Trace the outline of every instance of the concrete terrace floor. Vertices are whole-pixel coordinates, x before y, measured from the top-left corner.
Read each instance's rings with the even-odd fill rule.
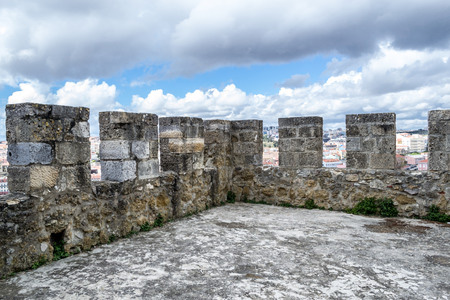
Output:
[[[7,299],[293,299],[450,299],[450,226],[409,219],[384,219],[350,215],[340,212],[298,209],[249,204],[232,204],[206,211],[201,214],[169,223],[163,227],[106,245],[100,246],[91,251],[70,257],[44,266],[36,270],[20,273],[12,278],[0,281],[0,298]]]

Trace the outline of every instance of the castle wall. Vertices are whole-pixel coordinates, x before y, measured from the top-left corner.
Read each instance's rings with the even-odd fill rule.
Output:
[[[398,210],[400,216],[424,216],[432,204],[439,206],[442,212],[450,213],[450,174],[444,171],[438,172],[410,172],[395,170],[378,170],[332,169],[323,168],[319,169],[300,169],[264,167],[259,167],[253,172],[236,172],[233,181],[233,190],[237,195],[237,199],[242,201],[245,197],[248,200],[261,201],[271,204],[288,204],[296,206],[304,205],[307,200],[314,200],[315,204],[327,209],[342,210],[353,207],[364,197],[391,198]]]
[[[393,170],[392,155],[392,134],[395,130],[395,114],[351,115],[347,117],[349,145],[353,152],[349,169],[323,169],[319,163],[321,149],[322,118],[316,117],[280,119],[280,128],[287,132],[281,134],[280,149],[284,161],[280,168],[262,166],[262,120],[232,121],[216,120],[204,121],[198,118],[180,117],[159,118],[155,115],[118,112],[100,113],[101,157],[103,180],[95,183],[89,180],[89,109],[26,103],[6,106],[10,186],[11,194],[0,197],[0,276],[28,268],[41,259],[52,259],[54,242],[64,242],[64,249],[74,253],[137,231],[146,223],[152,224],[160,214],[165,220],[182,217],[225,202],[228,190],[235,192],[238,201],[245,199],[277,204],[303,205],[309,198],[322,207],[340,210],[354,206],[361,198],[368,196],[392,198],[402,216],[424,215],[432,204],[438,205],[446,213],[450,213],[450,193],[448,165],[449,145],[449,111],[430,111],[430,155],[432,172],[408,172]]]

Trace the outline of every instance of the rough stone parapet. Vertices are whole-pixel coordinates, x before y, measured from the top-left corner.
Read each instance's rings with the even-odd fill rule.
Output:
[[[195,170],[201,170],[204,166],[204,128],[202,118],[178,117],[165,117],[159,119],[160,149],[161,169],[164,171],[187,172]]]
[[[395,169],[395,158],[396,142],[395,138],[396,130],[396,117],[395,113],[377,113],[375,114],[354,114],[346,116],[347,154],[347,168],[358,169]]]
[[[322,167],[322,162],[323,150],[322,146],[323,136],[323,119],[320,117],[296,117],[292,118],[278,118],[279,128],[279,163],[280,167],[296,169],[303,168],[318,168]]]
[[[450,188],[448,184],[450,177],[450,173],[445,171],[435,172],[411,172],[396,170],[369,170],[347,169],[330,169],[326,168],[297,170],[269,167],[263,166],[253,170],[243,169],[234,172],[233,181],[233,190],[237,196],[237,200],[246,199],[280,205],[287,204],[295,206],[305,205],[306,201],[313,200],[315,204],[327,209],[342,210],[354,207],[363,197],[388,198],[392,199],[401,216],[423,216],[427,214],[431,205],[437,205],[443,213],[450,214]]]
[[[102,180],[106,180],[123,182],[128,180],[153,178],[159,175],[158,146],[158,116],[154,114],[140,113],[131,113],[114,111],[112,112],[99,112],[100,138],[100,156],[102,172]]]
[[[429,158],[429,164],[428,169],[434,171],[450,171],[450,110],[435,110],[429,112],[428,117],[429,138],[428,142]]]
[[[28,103],[12,104],[6,106],[6,133],[8,145],[8,161],[10,165],[8,172],[8,186],[11,193],[37,194],[44,189],[50,190],[55,189],[59,191],[70,190],[85,190],[90,189],[90,170],[89,115],[89,109],[82,107],[74,107]]]
[[[262,165],[263,141],[262,136],[263,120],[239,120],[237,121],[231,121],[231,130],[232,156],[232,163],[234,167],[251,166],[258,166]]]

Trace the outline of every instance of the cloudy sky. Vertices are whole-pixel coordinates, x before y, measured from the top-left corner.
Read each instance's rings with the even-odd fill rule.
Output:
[[[4,107],[7,103],[36,102],[91,107],[92,134],[97,134],[97,116],[99,111],[118,110],[155,113],[161,116],[185,115],[205,118],[243,119],[262,118],[267,126],[276,124],[279,117],[308,116],[323,116],[326,128],[344,127],[345,113],[397,112],[397,128],[426,128],[427,110],[450,109],[450,0],[388,0],[305,1],[295,0],[226,0],[144,0],[8,1],[0,0],[0,137],[4,137]]]

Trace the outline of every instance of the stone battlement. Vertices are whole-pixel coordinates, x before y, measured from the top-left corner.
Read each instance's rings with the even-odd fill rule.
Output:
[[[438,205],[443,212],[450,213],[450,189],[449,185],[450,153],[450,110],[433,111],[429,113],[429,145],[430,157],[429,172],[408,172],[395,170],[395,113],[348,115],[346,119],[348,162],[348,169],[322,169],[322,145],[323,121],[321,117],[279,118],[280,146],[280,167],[262,167],[262,120],[225,121],[185,117],[161,117],[148,113],[104,112],[99,113],[102,182],[90,182],[89,108],[25,103],[6,106],[6,132],[8,144],[8,182],[11,193],[0,198],[0,275],[28,268],[41,259],[51,259],[55,242],[63,242],[66,251],[78,252],[138,230],[146,223],[151,223],[160,216],[166,220],[177,218],[225,203],[228,191],[233,191],[239,200],[246,198],[276,204],[302,205],[310,198],[323,207],[339,210],[354,206],[360,198],[367,196],[392,198],[401,216],[425,215],[430,205]]]

